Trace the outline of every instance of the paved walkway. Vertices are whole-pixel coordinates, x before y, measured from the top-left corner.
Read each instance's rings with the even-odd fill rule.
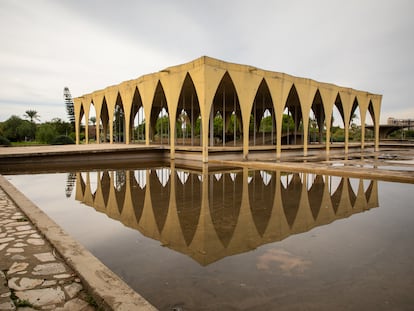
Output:
[[[82,283],[77,276],[54,251],[53,247],[43,238],[39,232],[21,211],[0,188],[0,289],[0,310],[66,310],[70,311],[83,310],[94,310],[92,298],[84,291]]]

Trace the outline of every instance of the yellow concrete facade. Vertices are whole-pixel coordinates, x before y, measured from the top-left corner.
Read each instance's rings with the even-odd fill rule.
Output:
[[[140,142],[147,145],[163,143],[164,135],[173,160],[178,144],[188,144],[199,149],[202,154],[203,162],[208,162],[209,149],[219,146],[226,148],[238,146],[243,148],[243,157],[247,159],[251,146],[257,146],[259,140],[264,145],[268,144],[274,148],[278,159],[281,155],[283,139],[296,142],[300,130],[300,143],[303,147],[303,154],[307,156],[310,137],[310,117],[312,112],[321,137],[324,131],[324,144],[328,153],[330,148],[332,115],[335,106],[339,112],[344,125],[344,151],[348,153],[350,123],[355,110],[359,107],[361,124],[361,149],[365,147],[365,120],[369,112],[375,128],[375,149],[379,148],[379,124],[382,95],[375,94],[271,71],[259,69],[255,67],[230,63],[204,56],[188,63],[175,66],[78,97],[74,99],[76,143],[80,143],[82,118],[88,121],[94,106],[96,118],[96,143],[103,141],[114,142],[114,122],[119,106],[122,110],[123,130],[122,141],[127,144],[131,143],[135,128],[134,121],[140,114],[143,137]],[[287,112],[293,121],[294,137],[289,133],[282,133],[283,114]],[[168,116],[168,126],[156,137],[157,118]],[[271,116],[271,130],[267,132],[261,128],[261,121],[264,116]],[[177,139],[177,126],[181,125],[183,133],[188,130],[184,123],[190,128],[188,135],[189,139]],[[221,119],[222,132],[218,138],[213,120],[218,115]],[[89,130],[85,130],[84,139],[89,144]],[[199,122],[199,134],[195,135],[195,122]],[[234,137],[230,137],[228,133],[233,133]]]

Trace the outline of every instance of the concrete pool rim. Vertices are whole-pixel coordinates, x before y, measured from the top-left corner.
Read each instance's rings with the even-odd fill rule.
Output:
[[[69,235],[37,206],[7,180],[4,176],[0,175],[0,186],[3,190],[30,220],[33,224],[40,232],[52,245],[62,257],[67,264],[76,272],[81,279],[87,290],[92,296],[100,307],[106,310],[138,310],[150,311],[158,309],[153,306],[138,293],[131,288],[121,279],[83,246]]]

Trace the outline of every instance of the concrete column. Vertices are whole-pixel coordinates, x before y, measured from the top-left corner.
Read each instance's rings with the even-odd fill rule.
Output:
[[[302,111],[302,116],[303,134],[303,153],[305,157],[307,156],[308,152],[308,136],[309,118],[309,111]]]
[[[110,140],[110,144],[113,144],[113,113],[112,113],[110,114],[109,115],[109,128]]]
[[[325,140],[326,147],[326,155],[328,156],[330,152],[331,126],[332,115],[333,107],[334,106],[337,93],[337,90],[333,89],[318,88],[322,99],[325,117],[326,133],[326,142]]]
[[[89,144],[89,106],[88,109],[85,109],[85,144]]]
[[[280,159],[281,155],[281,140],[282,132],[283,114],[283,110],[282,112],[276,113],[276,158],[279,159]]]
[[[175,159],[175,150],[176,132],[176,113],[172,111],[169,113],[169,117],[170,135],[170,159],[173,160]]]
[[[379,143],[380,137],[379,130],[380,116],[380,112],[382,96],[381,95],[377,95],[375,99],[371,100],[373,101],[373,108],[375,116],[375,151],[379,151]]]
[[[79,145],[80,143],[80,132],[79,134],[80,128],[80,124],[81,102],[81,98],[75,98],[74,101],[74,110],[75,122],[75,126],[76,144]]]
[[[243,125],[242,123],[243,129],[243,159],[246,160],[248,159],[249,149],[249,122],[246,122],[243,117],[242,119]]]
[[[130,144],[130,128],[131,130],[130,121],[130,111],[126,110],[124,111],[125,125],[125,132],[124,130],[125,138],[125,144]]]
[[[345,129],[345,146],[344,148],[345,154],[348,154],[349,142],[349,124],[348,122],[344,122],[346,123],[345,126],[344,131]]]
[[[361,149],[364,150],[365,146],[365,124],[366,114],[366,110],[361,109],[361,105],[360,107],[360,111],[361,125]]]
[[[79,120],[78,120],[76,121],[75,122],[75,130],[76,140],[76,144],[79,145],[80,143],[79,127]]]
[[[145,128],[145,145],[148,146],[150,145],[150,117],[146,117]]]
[[[379,151],[379,122],[376,122],[375,127],[375,151]]]
[[[95,131],[96,139],[95,138],[96,144],[100,144],[100,131],[101,113],[102,105],[94,102],[94,104],[96,115]]]
[[[77,115],[75,118],[75,128],[76,140],[76,144],[79,145],[80,143],[80,115]]]
[[[330,148],[331,132],[331,128],[332,116],[332,112],[325,116],[326,130],[326,142],[325,140],[326,148],[326,153],[328,156],[330,152]]]
[[[201,119],[202,125],[201,123],[202,131],[202,161],[205,163],[209,162],[208,161],[208,142],[209,136],[208,138],[209,128],[209,118],[211,114],[211,113],[207,114],[202,114],[202,121]]]

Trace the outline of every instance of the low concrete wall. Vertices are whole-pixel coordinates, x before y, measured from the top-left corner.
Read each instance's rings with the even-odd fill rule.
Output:
[[[157,309],[153,306],[131,288],[93,255],[85,248],[66,233],[38,207],[26,197],[0,174],[0,186],[46,238],[56,249],[69,266],[76,271],[88,291],[94,298],[98,305],[107,310],[136,310],[153,311]]]

